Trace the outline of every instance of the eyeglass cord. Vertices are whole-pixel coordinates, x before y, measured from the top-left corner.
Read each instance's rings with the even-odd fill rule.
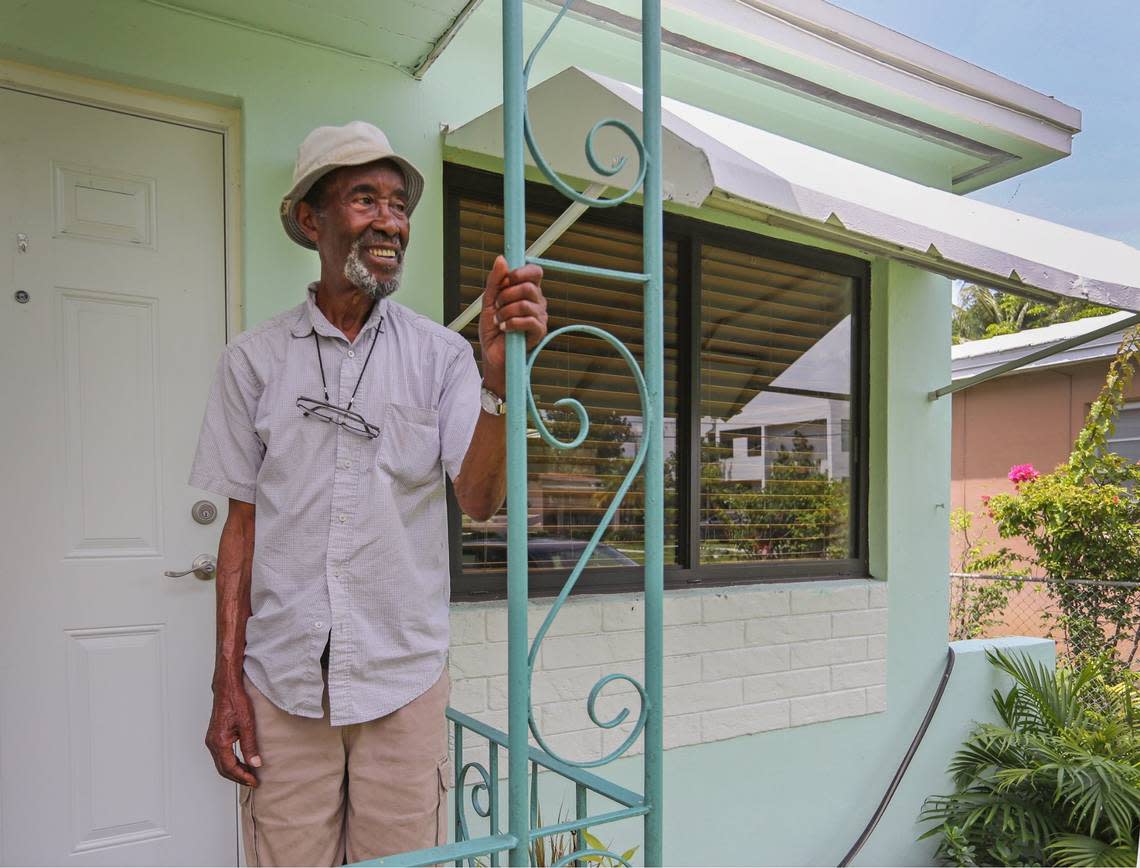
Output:
[[[373,340],[357,380],[353,391],[345,411],[350,411],[364,374],[374,349],[383,320],[382,316],[375,327]],[[327,384],[319,342],[319,336],[314,328],[313,335],[320,369],[325,400],[326,404],[332,404],[327,388]]]

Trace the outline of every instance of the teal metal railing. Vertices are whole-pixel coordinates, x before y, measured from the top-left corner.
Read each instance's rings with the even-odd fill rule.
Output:
[[[552,331],[527,357],[524,336],[507,334],[508,690],[507,734],[449,708],[455,756],[454,844],[363,863],[367,865],[499,864],[504,852],[510,865],[532,864],[534,841],[571,832],[575,848],[555,864],[579,864],[589,856],[604,856],[626,865],[620,855],[586,845],[584,829],[639,816],[644,822],[643,860],[646,865],[662,865],[662,717],[664,514],[663,477],[663,253],[661,161],[660,0],[642,0],[642,64],[643,122],[641,134],[619,119],[599,120],[585,138],[586,157],[593,170],[607,179],[615,176],[628,164],[625,156],[607,167],[595,156],[594,136],[602,127],[618,129],[635,149],[639,169],[630,187],[604,199],[578,192],[548,164],[535,140],[526,104],[527,83],[536,58],[573,3],[567,0],[524,63],[522,30],[523,0],[502,0],[504,142],[504,254],[511,269],[530,261],[550,270],[643,284],[644,372],[630,351],[608,331],[581,323]],[[562,442],[549,432],[530,387],[530,370],[549,343],[568,333],[584,334],[602,341],[620,355],[630,369],[639,392],[644,429],[636,457],[578,561],[528,647],[527,413],[541,438],[556,449],[576,449],[586,438],[590,424],[586,408],[572,396],[555,403],[574,411],[580,424],[576,437]],[[595,707],[599,694],[611,683],[622,680],[633,687],[641,706],[629,733],[618,746],[601,757],[569,758],[559,756],[544,738],[531,706],[531,681],[540,646],[638,473],[643,473],[645,514],[645,684],[624,673],[607,674],[594,685],[586,701],[591,722],[611,730],[630,720],[628,707],[608,720],[599,720]],[[526,224],[524,144],[548,181],[571,201],[602,209],[626,202],[643,190],[643,271],[625,272],[526,256]],[[540,826],[537,799],[540,768],[574,783],[574,818]],[[623,756],[639,738],[644,738],[644,787],[640,795],[613,784],[592,772]],[[464,759],[472,737],[487,742],[487,764]],[[507,805],[504,819],[499,790],[501,752],[507,755]],[[487,832],[472,838],[465,798],[469,794],[473,811]],[[587,810],[591,791],[614,806],[593,814]]]

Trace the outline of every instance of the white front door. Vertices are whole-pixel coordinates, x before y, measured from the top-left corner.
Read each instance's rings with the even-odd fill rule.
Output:
[[[163,571],[187,569],[198,554],[215,552],[227,504],[213,497],[219,516],[212,524],[195,523],[190,510],[203,495],[185,482],[214,365],[225,340],[224,138],[215,132],[0,87],[0,507],[0,862],[10,864],[95,865],[236,864],[235,787],[218,778],[203,743],[211,702],[214,583],[194,577],[166,578]]]

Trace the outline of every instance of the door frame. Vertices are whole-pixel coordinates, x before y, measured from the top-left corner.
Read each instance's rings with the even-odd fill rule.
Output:
[[[240,109],[186,99],[156,92],[128,87],[101,80],[71,75],[47,68],[0,59],[0,88],[18,91],[218,133],[223,139],[225,290],[225,335],[227,341],[243,331],[245,310],[242,277],[241,213],[242,209],[242,154]]]
[[[156,92],[119,85],[108,81],[72,75],[48,68],[23,64],[0,58],[0,89],[6,89],[217,133],[222,136],[223,151],[224,265],[224,298],[225,338],[227,342],[245,329],[245,311],[242,273],[242,130],[240,109],[186,99]],[[235,789],[234,804],[235,842],[234,865],[244,865],[238,794]]]

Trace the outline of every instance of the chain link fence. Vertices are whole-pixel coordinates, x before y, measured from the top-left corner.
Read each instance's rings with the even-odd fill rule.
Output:
[[[1074,625],[1074,612],[1086,623],[1095,623],[1095,639],[1103,635],[1106,648],[1114,650],[1116,659],[1135,671],[1140,671],[1140,582],[1074,581],[1063,582],[1050,578],[964,573],[950,573],[950,640],[1020,636],[1050,638],[1057,642],[1058,659],[1067,656],[1073,643],[1072,631],[1082,628]]]

